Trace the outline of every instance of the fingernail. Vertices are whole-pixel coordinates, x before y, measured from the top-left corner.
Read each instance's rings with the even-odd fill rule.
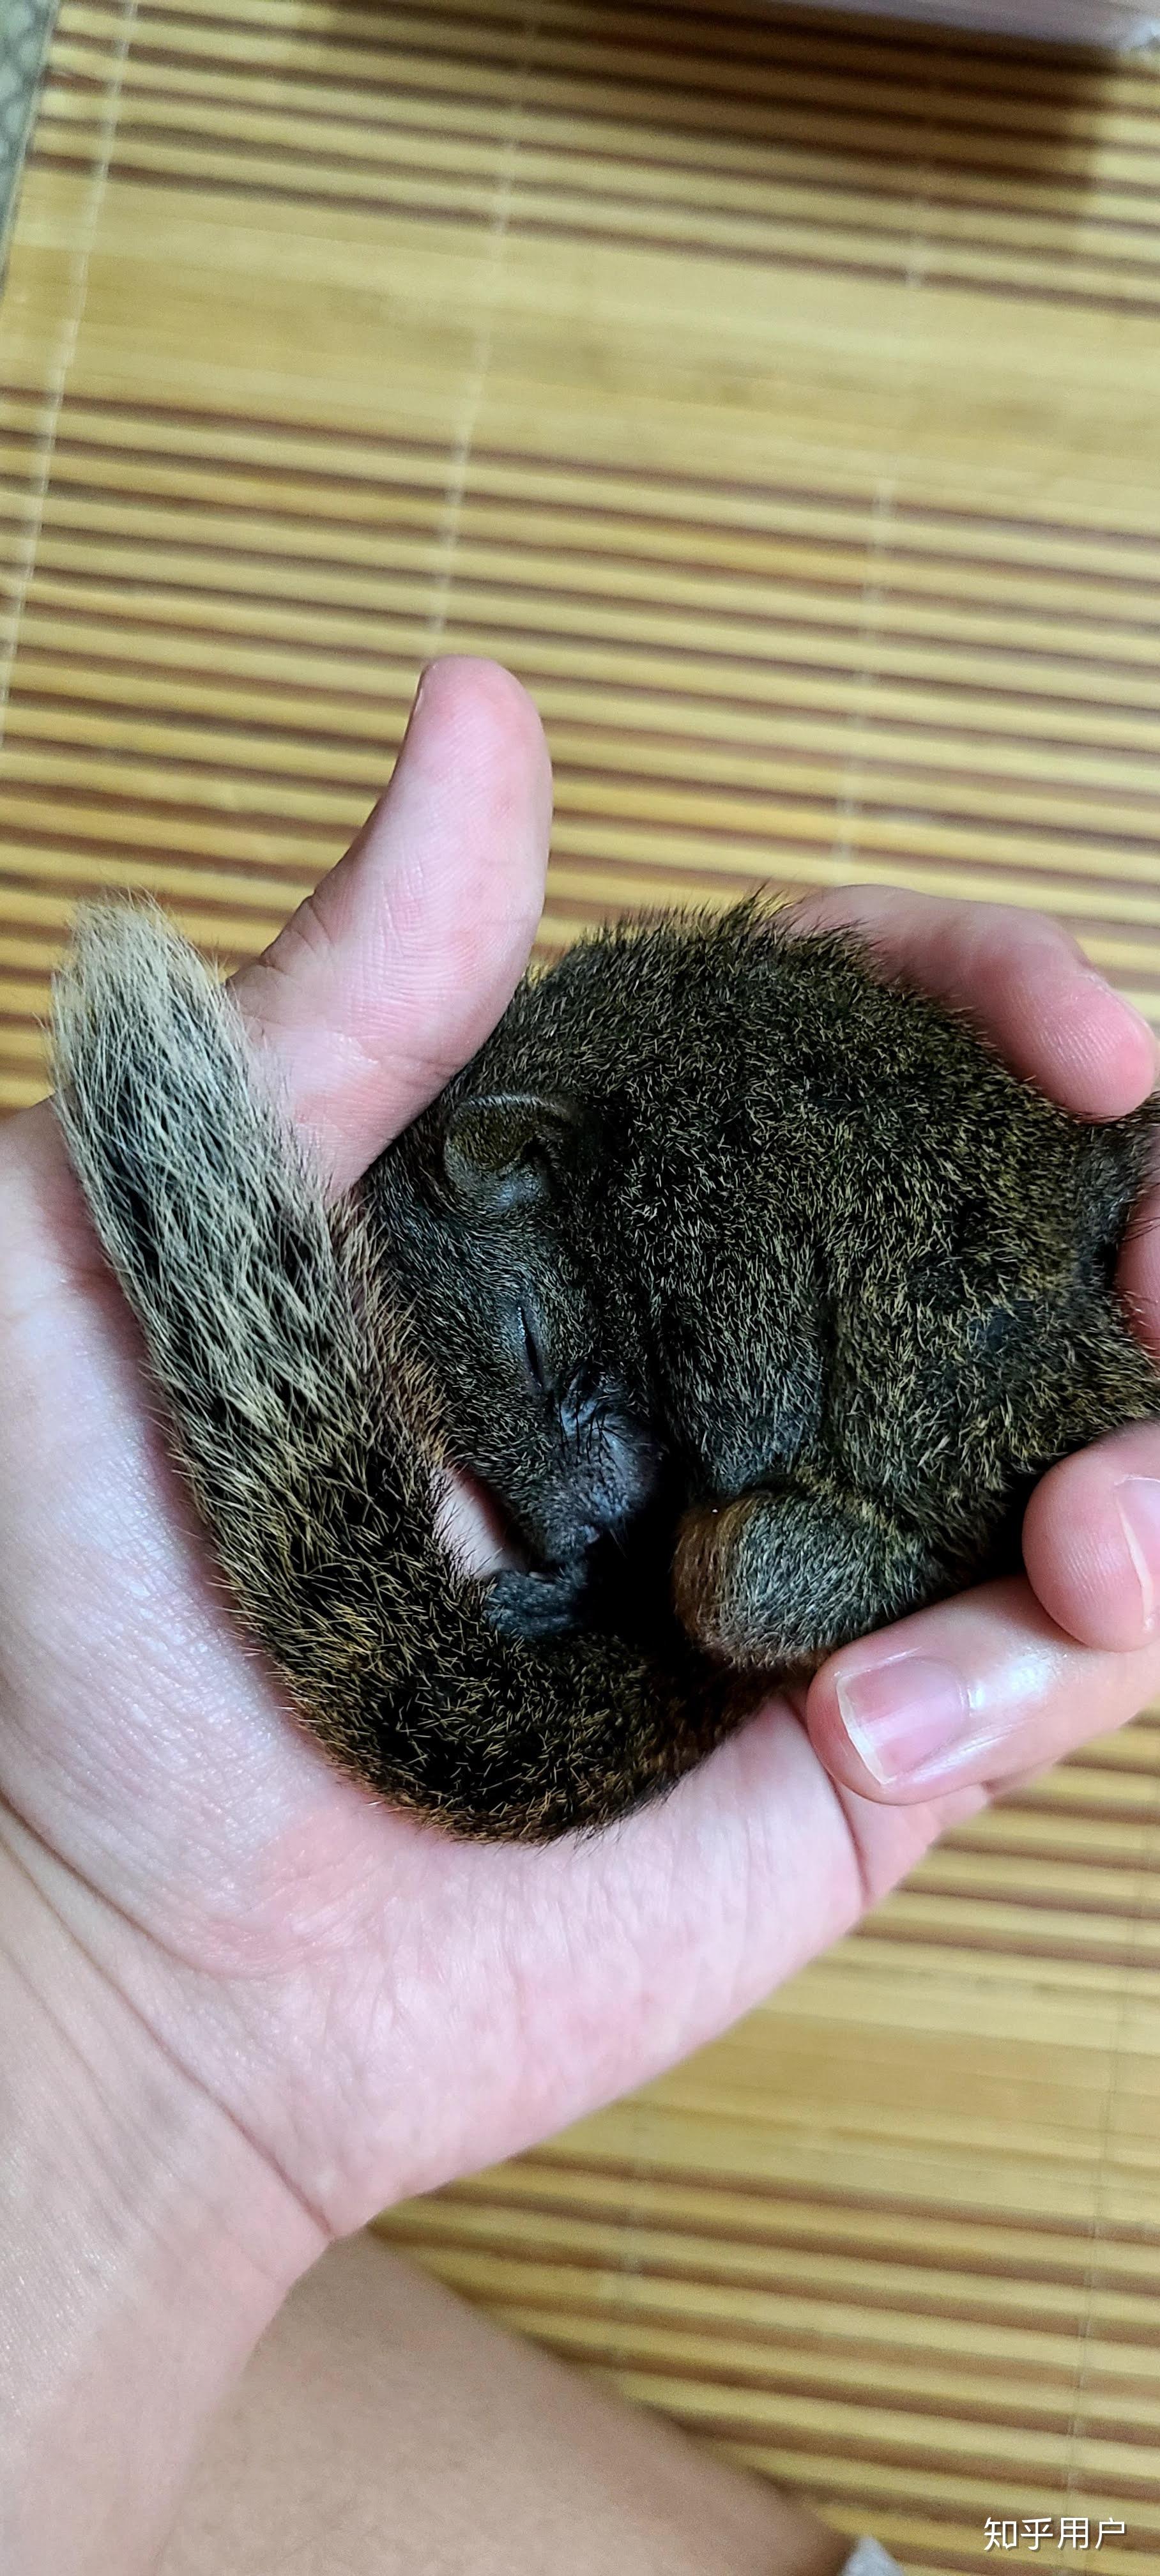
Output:
[[[1139,1584],[1143,1625],[1148,1634],[1154,1632],[1157,1622],[1157,1571],[1160,1567],[1160,1481],[1142,1476],[1131,1476],[1118,1481],[1113,1490],[1130,1558]]]
[[[956,1752],[971,1732],[971,1706],[965,1682],[951,1666],[908,1651],[836,1679],[837,1698],[847,1733],[864,1767],[881,1786],[897,1785],[938,1764],[940,1759]]]

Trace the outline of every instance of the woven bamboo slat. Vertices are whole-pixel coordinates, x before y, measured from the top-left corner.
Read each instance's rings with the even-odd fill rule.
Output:
[[[1160,1022],[1160,77],[1147,57],[1105,62],[752,5],[599,7],[594,0],[354,0],[64,0],[15,231],[0,324],[0,556],[6,689],[0,773],[0,1105],[38,1097],[48,979],[75,899],[101,885],[150,887],[230,962],[252,954],[344,845],[388,771],[420,664],[446,649],[499,653],[533,688],[552,737],[560,804],[545,941],[640,902],[862,879],[1049,907],[1142,1008]],[[389,2233],[481,2304],[827,2508],[851,2531],[872,2521],[914,2576],[982,2568],[987,2515],[1119,2518],[1098,2563],[1117,2576],[1160,2556],[1160,1724],[1149,1718],[955,1836],[866,1927],[713,2049],[537,2153],[392,2215]]]

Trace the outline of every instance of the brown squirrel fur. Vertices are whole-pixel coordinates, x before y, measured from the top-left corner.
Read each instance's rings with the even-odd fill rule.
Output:
[[[1156,1104],[1106,1126],[1081,1124],[1015,1079],[962,1019],[887,977],[849,935],[809,936],[751,903],[718,918],[672,915],[599,934],[523,985],[479,1054],[335,1208],[262,1082],[230,999],[156,912],[126,905],[86,913],[57,991],[58,1111],[103,1244],[138,1316],[184,1466],[241,1612],[326,1747],[371,1787],[464,1833],[536,1839],[608,1821],[676,1779],[760,1700],[773,1673],[812,1669],[833,1647],[1018,1560],[1021,1511],[1033,1481],[1056,1459],[1124,1421],[1160,1413],[1160,1379],[1116,1300],[1114,1266],[1145,1166]],[[446,1467],[468,1468],[501,1503],[526,1563],[483,1584],[455,1570],[438,1535],[437,1494]]]

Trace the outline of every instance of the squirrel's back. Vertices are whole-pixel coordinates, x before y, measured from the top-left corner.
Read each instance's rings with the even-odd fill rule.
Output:
[[[791,920],[748,903],[721,915],[622,923],[571,948],[552,970],[527,982],[471,1064],[370,1173],[367,1191],[382,1220],[383,1255],[417,1309],[439,1317],[442,1343],[465,1353],[454,1387],[456,1425],[471,1429],[470,1464],[505,1487],[496,1385],[473,1417],[472,1385],[488,1373],[488,1351],[472,1345],[461,1283],[490,1257],[488,1228],[457,1226],[453,1275],[442,1272],[449,1223],[438,1185],[448,1118],[461,1100],[549,1096],[576,1103],[575,1131],[551,1226],[585,1292],[587,1340],[615,1358],[669,1448],[681,1454],[695,1500],[721,1500],[808,1464],[922,1516],[953,1505],[961,1567],[978,1560],[1005,1494],[1112,1423],[1156,1408],[1160,1382],[1114,1295],[1115,1259],[1147,1169],[1157,1105],[1102,1125],[1077,1120],[1012,1075],[966,1021],[890,976],[848,935],[798,936]]]

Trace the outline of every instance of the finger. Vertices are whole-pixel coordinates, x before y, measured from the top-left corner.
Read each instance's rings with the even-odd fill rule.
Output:
[[[1050,1617],[1079,1642],[1094,1647],[1127,1650],[1145,1645],[1160,1628],[1160,1421],[1130,1425],[1051,1468],[1034,1490],[1023,1519],[1022,1544],[1025,1567],[1035,1593]],[[1160,1360],[1160,1189],[1151,1189],[1134,1214],[1118,1267],[1118,1285],[1133,1326],[1155,1359]]]
[[[1023,1552],[1027,1573],[1037,1598],[1050,1617],[1073,1638],[1092,1647],[1126,1651],[1144,1646],[1160,1634],[1160,1423],[1138,1423],[1053,1466],[1033,1492],[1023,1522]]]
[[[238,976],[236,989],[249,1024],[277,1059],[295,1116],[313,1132],[338,1186],[346,1186],[469,1057],[495,1024],[522,973],[541,910],[551,811],[550,767],[539,718],[520,684],[497,664],[450,658],[432,665],[423,676],[390,785],[346,856],[299,909],[262,959]]]
[[[1043,914],[1002,906],[915,895],[890,887],[852,887],[828,891],[794,906],[793,918],[809,929],[848,927],[864,934],[887,966],[938,998],[966,1012],[991,1040],[1011,1068],[1078,1116],[1104,1119],[1124,1114],[1144,1099],[1157,1080],[1157,1041],[1143,1017],[1090,966],[1067,930]]]
[[[1160,1643],[1123,1653],[1080,1646],[1051,1619],[1024,1578],[1010,1578],[937,1605],[837,1653],[813,1680],[805,1712],[810,1736],[831,1777],[867,1799],[894,1804],[938,1801],[971,1785],[993,1790],[1056,1761],[1092,1736],[1115,1728],[1140,1710],[1160,1687]]]

